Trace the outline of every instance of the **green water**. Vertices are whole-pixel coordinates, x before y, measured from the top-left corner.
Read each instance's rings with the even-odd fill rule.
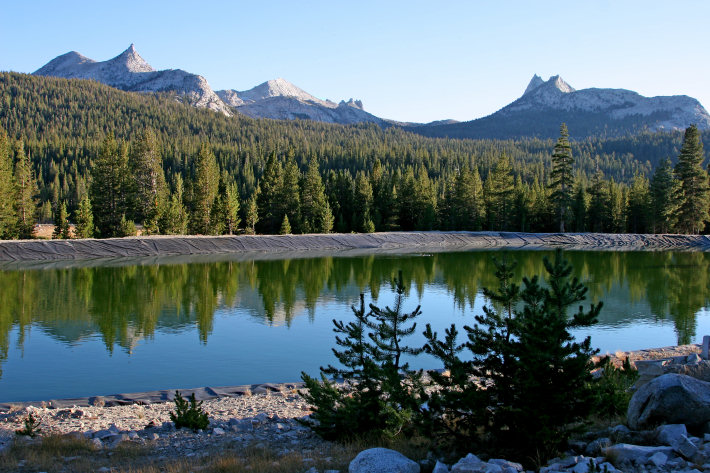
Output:
[[[333,345],[332,318],[348,319],[361,291],[368,301],[383,305],[392,302],[392,279],[402,269],[409,296],[404,309],[422,304],[421,330],[426,322],[441,331],[451,323],[470,324],[485,303],[480,288],[496,284],[491,256],[499,252],[479,251],[429,254],[380,255],[269,260],[134,264],[111,263],[103,266],[56,269],[0,269],[0,401],[34,400],[170,388],[181,388],[299,380],[301,370],[316,374],[319,366],[334,362],[330,349]],[[584,252],[566,252],[576,274],[589,285],[589,301],[605,301],[599,324],[578,336],[592,335],[592,343],[603,351],[627,350],[699,341],[703,334],[710,333],[710,252]],[[518,260],[517,276],[543,274],[542,258],[551,252],[515,251],[509,254]],[[435,369],[435,361],[421,356],[413,364]],[[420,330],[412,343],[421,341]]]

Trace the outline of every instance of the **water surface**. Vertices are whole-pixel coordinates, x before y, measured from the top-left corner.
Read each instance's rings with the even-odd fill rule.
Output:
[[[464,252],[240,261],[113,265],[57,269],[9,269],[0,271],[0,401],[38,400],[163,389],[297,381],[302,370],[316,375],[319,366],[334,362],[332,319],[349,319],[362,291],[366,300],[382,306],[393,303],[393,279],[401,269],[409,292],[404,309],[409,311],[421,303],[423,313],[412,346],[423,343],[421,331],[428,322],[440,333],[453,322],[460,326],[474,323],[473,318],[486,302],[480,288],[496,286],[491,256],[502,254],[493,250]],[[605,301],[598,325],[575,334],[580,337],[591,335],[593,345],[606,352],[673,345],[677,343],[698,343],[703,334],[710,334],[710,252],[600,252],[576,251],[565,253],[579,277],[589,285],[589,301]],[[541,251],[514,251],[507,254],[519,261],[515,276],[543,274],[542,258],[553,253]],[[412,364],[426,368],[439,368],[436,360],[419,356]]]

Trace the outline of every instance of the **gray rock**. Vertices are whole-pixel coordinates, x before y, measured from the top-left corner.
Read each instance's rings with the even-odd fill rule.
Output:
[[[668,456],[665,454],[661,452],[656,452],[650,457],[649,458],[650,463],[651,463],[657,467],[661,467],[665,466],[668,460]]]
[[[673,449],[678,453],[687,459],[692,460],[699,452],[698,448],[693,442],[689,440],[687,436],[684,435],[677,439],[676,439],[673,445]]]
[[[212,432],[215,435],[224,435],[225,433],[225,432],[222,428],[216,427],[215,427]]]
[[[438,461],[437,461],[432,472],[433,473],[449,473],[449,469],[447,465]]]
[[[93,438],[91,441],[95,448],[99,448],[97,449],[103,448],[103,444],[101,440],[97,438]]]
[[[710,421],[710,383],[698,380],[685,375],[673,374],[665,374],[651,381],[637,390],[631,399],[627,413],[627,418],[630,428],[641,429],[647,426],[659,423],[681,423],[691,427],[698,427]]]
[[[398,452],[393,450],[382,448],[373,448],[360,452],[350,463],[348,469],[349,473],[419,473],[420,469],[419,465]]]
[[[628,434],[630,433],[630,429],[626,426],[622,424],[618,424],[610,429],[610,433],[617,435],[621,435]]]
[[[94,438],[102,440],[107,438],[110,436],[115,434],[115,433],[108,429],[102,429],[104,430],[100,430],[93,433],[93,438]]]
[[[685,424],[668,424],[660,426],[656,429],[656,437],[659,442],[664,445],[672,446],[682,437],[687,436],[687,430]]]
[[[130,440],[128,434],[123,433],[119,433],[117,434],[113,434],[106,438],[105,441],[109,446],[113,447],[117,445],[122,442]]]
[[[673,453],[673,448],[666,446],[641,446],[629,444],[616,444],[607,448],[605,452],[607,457],[614,457],[618,463],[633,463],[641,465],[646,464],[652,455],[654,455],[658,451],[670,457]]]
[[[486,463],[481,460],[475,455],[470,453],[466,456],[453,465],[451,469],[451,473],[467,473],[480,472],[485,471]]]
[[[523,471],[523,466],[519,463],[512,462],[504,459],[492,459],[487,462],[490,464],[496,464],[500,466],[505,469],[506,468],[511,468],[515,470],[516,471]]]

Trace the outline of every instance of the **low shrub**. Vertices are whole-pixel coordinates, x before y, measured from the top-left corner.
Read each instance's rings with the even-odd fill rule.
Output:
[[[40,427],[41,421],[30,412],[24,420],[24,427],[15,431],[16,435],[24,436],[28,436],[32,438],[36,437],[41,431]]]
[[[209,424],[208,415],[202,408],[202,401],[196,401],[195,394],[191,394],[186,401],[177,390],[174,398],[175,406],[175,411],[170,413],[170,420],[175,423],[176,430],[185,427],[197,432],[199,430],[205,430]]]

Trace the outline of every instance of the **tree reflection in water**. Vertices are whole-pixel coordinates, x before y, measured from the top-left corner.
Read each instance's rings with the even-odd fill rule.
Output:
[[[268,324],[289,323],[304,308],[309,317],[316,317],[316,305],[323,297],[348,301],[363,291],[376,301],[381,291],[391,292],[394,275],[401,269],[407,287],[425,295],[425,287],[432,285],[445,288],[457,307],[470,311],[482,287],[496,285],[491,251],[391,256],[329,257],[277,260],[227,261],[212,263],[163,264],[35,270],[0,270],[0,360],[7,358],[10,331],[17,327],[17,346],[22,347],[25,334],[33,324],[39,326],[56,339],[70,346],[98,332],[109,354],[118,346],[130,352],[137,339],[153,337],[157,329],[180,331],[196,329],[201,342],[206,344],[212,331],[215,313],[220,308],[241,307]],[[578,276],[588,283],[591,300],[604,300],[607,306],[616,300],[645,301],[656,319],[673,319],[679,344],[689,343],[695,335],[697,312],[708,305],[710,290],[710,254],[699,252],[577,252],[565,253]],[[518,260],[516,277],[543,273],[542,258],[551,252],[517,251],[511,255]]]

